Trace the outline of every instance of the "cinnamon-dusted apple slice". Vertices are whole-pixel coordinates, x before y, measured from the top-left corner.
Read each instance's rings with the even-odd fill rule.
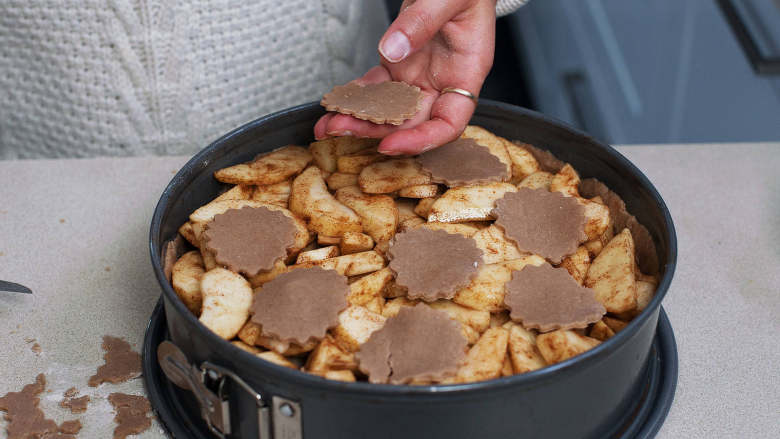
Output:
[[[341,236],[345,232],[350,231],[361,232],[362,228],[359,216],[351,209],[338,201],[328,190],[319,168],[311,166],[298,176],[293,182],[289,205],[290,210],[304,218],[309,222],[309,227],[318,234],[328,236]]]
[[[603,304],[609,313],[620,313],[634,310],[637,306],[636,294],[635,257],[634,243],[629,229],[625,229],[614,237],[592,262],[585,280],[585,285],[595,291],[597,300]]]
[[[372,149],[375,151],[381,139],[365,138],[350,136],[340,136],[331,138],[335,146],[335,152],[337,156],[342,156],[356,153]]]
[[[285,356],[297,356],[313,350],[318,344],[316,339],[302,345],[286,341],[282,341],[278,338],[262,334],[262,326],[249,320],[248,320],[238,333],[237,337],[249,346],[260,346]]]
[[[417,203],[413,200],[400,198],[394,200],[399,216],[399,223],[413,218],[421,218],[415,211],[415,207]]]
[[[256,356],[272,363],[285,367],[293,369],[298,369],[298,367],[287,359],[286,357],[274,351],[267,351],[256,354]]]
[[[346,232],[342,237],[339,247],[342,255],[350,254],[368,251],[374,248],[374,241],[371,236],[364,233],[356,232]]]
[[[289,145],[260,156],[250,162],[227,167],[216,171],[214,175],[217,180],[227,183],[246,185],[268,185],[283,181],[301,172],[313,159],[311,154],[303,147]]]
[[[512,183],[518,183],[528,176],[541,170],[538,162],[531,153],[515,144],[510,142],[506,142],[505,145],[507,152],[512,163]]]
[[[470,238],[474,237],[480,229],[471,224],[465,223],[450,223],[431,222],[427,223],[423,223],[418,227],[431,230],[442,230],[448,233],[457,234]],[[479,248],[479,243],[476,244]]]
[[[503,303],[505,294],[505,285],[511,278],[513,270],[520,270],[528,264],[538,266],[544,264],[546,260],[536,255],[528,255],[517,259],[500,263],[485,265],[481,267],[477,275],[468,286],[459,290],[453,298],[453,302],[473,309],[494,312],[498,312],[504,309]]]
[[[574,198],[584,209],[583,213],[586,221],[584,229],[588,241],[601,239],[603,245],[607,245],[602,238],[606,233],[611,233],[610,227],[612,223],[608,207],[602,204],[581,198],[577,197]]]
[[[578,247],[576,252],[568,256],[561,262],[560,266],[566,269],[576,282],[581,285],[583,284],[587,273],[591,263],[591,261],[588,250],[584,245]]]
[[[509,332],[502,327],[488,329],[480,338],[469,351],[464,364],[458,370],[455,381],[458,383],[466,383],[486,380],[500,377],[507,351],[507,345],[509,337]]]
[[[615,332],[605,324],[602,319],[602,321],[596,322],[590,330],[589,337],[594,338],[601,341],[605,341],[615,335]]]
[[[403,188],[398,191],[398,196],[408,198],[422,199],[439,196],[439,186],[435,184],[428,184],[426,185],[420,185],[410,186]]]
[[[376,251],[372,250],[363,252],[355,253],[317,261],[294,265],[289,267],[291,269],[305,268],[313,266],[318,266],[323,268],[337,271],[340,274],[347,276],[354,276],[373,272],[382,269],[385,265],[385,259]]]
[[[182,255],[172,267],[171,283],[177,295],[192,313],[197,316],[200,315],[202,302],[201,279],[205,271],[202,258],[198,251],[191,251]]]
[[[221,268],[216,268],[203,274],[201,278],[201,288],[203,300],[201,313],[199,318],[200,322],[223,339],[230,340],[237,334],[249,317],[249,312],[252,301],[252,291],[248,281],[241,276],[231,271]]]
[[[645,277],[643,280],[638,277],[642,273],[638,273],[636,284],[637,312],[641,312],[647,307],[654,296],[657,285],[657,281],[654,279]]]
[[[427,219],[430,213],[430,211],[433,205],[439,197],[440,196],[433,197],[420,199],[414,209],[415,213],[420,216]]]
[[[250,199],[252,194],[254,191],[254,187],[249,185],[236,185],[216,197],[213,201],[219,201],[235,199],[235,200],[246,199]]]
[[[322,140],[316,141],[310,144],[309,151],[313,158],[314,163],[324,172],[335,172],[337,168],[337,157],[334,139],[332,138],[327,138]]]
[[[602,320],[606,325],[616,333],[622,331],[628,324],[628,322],[620,319],[608,316],[605,316]]]
[[[364,232],[370,236],[376,242],[385,242],[390,240],[394,236],[398,226],[398,210],[393,199],[389,196],[383,195],[367,194],[361,191],[359,187],[355,186],[350,186],[337,190],[335,196],[337,200],[350,208],[357,213],[360,217]]]
[[[503,311],[491,313],[490,316],[490,320],[489,327],[497,327],[502,326],[510,322],[509,313],[507,310],[503,310]]]
[[[316,262],[340,256],[340,251],[338,246],[332,245],[298,253],[299,254],[296,260],[296,264],[303,264]]]
[[[552,192],[559,192],[569,196],[578,197],[579,193],[578,189],[580,182],[580,177],[571,165],[568,163],[562,167],[558,173],[554,175],[551,181],[549,190]]]
[[[224,213],[227,209],[223,207],[232,204],[222,202],[230,200],[249,200],[252,196],[255,190],[255,186],[247,186],[237,185],[232,188],[219,195],[209,202],[203,205],[196,210],[201,212],[202,216],[206,214],[211,216],[209,219],[193,220],[191,213],[190,226],[194,239],[199,243],[195,246],[200,246],[200,235],[203,230],[196,223],[204,224],[212,218],[214,214],[210,212]],[[241,203],[233,203],[237,205]]]
[[[304,368],[307,372],[316,373],[324,373],[330,371],[352,371],[357,370],[357,362],[353,353],[345,351],[338,346],[331,336],[326,336],[311,353],[308,358]]]
[[[423,171],[420,165],[413,158],[403,158],[401,159],[393,159],[381,162],[371,164],[362,169],[358,180],[361,190],[366,193],[383,194],[394,192],[409,186],[430,184],[431,180],[430,175]]]
[[[349,370],[329,370],[324,372],[315,374],[327,379],[332,380],[346,382],[355,382],[356,380],[355,374]]]
[[[550,189],[553,177],[553,174],[546,172],[542,171],[538,171],[525,177],[518,185],[518,188],[539,189],[544,189],[548,190]]]
[[[199,240],[196,238],[192,223],[190,221],[186,221],[178,230],[179,234],[192,245],[195,247],[199,247],[200,245]]]
[[[292,180],[286,180],[275,184],[267,185],[260,185],[255,188],[250,198],[250,199],[270,204],[273,204],[284,208],[288,208],[288,202],[291,192]]]
[[[425,220],[422,218],[414,211],[415,207],[415,201],[410,199],[398,198],[394,200],[399,213],[398,233],[399,232],[410,230],[420,225],[425,223]]]
[[[352,305],[338,315],[339,325],[333,330],[334,340],[337,345],[346,352],[354,352],[359,351],[361,346],[368,340],[371,334],[384,326],[386,318],[379,314],[370,311],[364,307]]]
[[[335,172],[337,168],[337,161],[339,156],[351,154],[371,148],[375,148],[380,140],[375,139],[359,138],[349,136],[332,137],[310,143],[309,150],[313,157],[315,163],[323,172]]]
[[[402,289],[404,294],[387,301],[382,311],[382,315],[387,318],[393,317],[398,314],[402,307],[414,306],[422,302],[418,300],[412,300],[406,297],[406,289]],[[391,288],[397,286],[392,282],[387,286]]]
[[[334,191],[339,189],[343,187],[352,186],[358,185],[358,174],[350,174],[335,172],[326,178],[326,182],[330,190]]]
[[[429,307],[445,312],[453,319],[472,328],[479,333],[481,333],[488,329],[490,322],[490,313],[486,311],[476,310],[457,304],[449,300],[436,300],[438,301],[427,303]]]
[[[540,170],[545,172],[556,173],[565,165],[565,162],[561,161],[553,154],[550,151],[538,148],[533,145],[516,140],[511,142],[532,154],[539,164]]]
[[[368,150],[353,154],[341,156],[337,158],[337,172],[351,174],[360,174],[363,168],[371,164],[389,159],[389,156],[379,153],[374,150]]]
[[[501,264],[491,264],[482,266],[477,274],[476,278],[472,280],[470,284],[458,291],[452,299],[453,302],[473,309],[491,312],[497,312],[503,310],[504,286],[511,278],[511,271]]]
[[[511,322],[507,324],[510,331],[508,347],[508,353],[511,360],[513,371],[515,374],[528,372],[539,369],[546,366],[546,362],[539,351],[536,344],[536,335],[532,332],[519,325]]]
[[[506,238],[502,229],[494,225],[492,225],[479,231],[473,235],[473,239],[476,241],[477,245],[483,252],[483,258],[486,264],[498,263],[503,261],[517,259],[527,254],[520,251],[514,243]]]
[[[549,333],[541,334],[536,338],[538,349],[548,364],[553,364],[558,363],[585,352],[597,346],[601,343],[599,340],[589,337],[581,335],[574,331],[570,330],[558,330]]]
[[[341,241],[341,236],[330,236],[319,234],[317,236],[317,244],[321,246],[339,245]]]
[[[519,189],[510,183],[488,183],[488,184],[451,188],[435,201],[430,211],[428,218],[428,222],[436,222],[455,223],[493,219],[492,211],[495,206],[495,202],[509,192],[515,192]]]
[[[263,271],[254,276],[248,278],[249,281],[252,288],[256,288],[262,286],[263,284],[272,280],[278,276],[288,271],[288,267],[283,260],[278,260],[274,265],[272,269],[267,271]]]
[[[386,267],[369,274],[350,284],[350,292],[347,298],[348,302],[352,305],[365,306],[375,298],[381,296],[383,291],[388,284],[392,281],[394,276],[392,271]]]

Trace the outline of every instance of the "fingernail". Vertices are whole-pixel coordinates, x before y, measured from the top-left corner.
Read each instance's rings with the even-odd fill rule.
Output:
[[[430,144],[428,145],[423,146],[419,153],[422,153],[428,151],[436,147],[438,145]]]
[[[400,31],[394,31],[380,45],[379,50],[383,57],[389,61],[394,63],[402,61],[409,54],[411,47],[409,39]]]
[[[332,136],[340,137],[347,136],[351,136],[354,134],[350,131],[347,130],[343,131],[331,131],[327,132],[327,135]]]
[[[385,155],[392,156],[397,156],[402,154],[402,152],[394,150],[391,150],[379,149],[378,152]]]

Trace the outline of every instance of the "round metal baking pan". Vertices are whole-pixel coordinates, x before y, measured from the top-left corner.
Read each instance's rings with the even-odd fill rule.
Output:
[[[588,352],[552,366],[524,374],[469,384],[430,386],[399,386],[336,382],[266,362],[226,342],[204,327],[178,298],[163,274],[160,255],[166,242],[176,236],[179,227],[195,209],[209,201],[225,188],[211,176],[216,169],[249,160],[259,153],[287,144],[306,144],[312,140],[312,126],[324,112],[316,103],[298,106],[257,119],[218,139],[183,166],[162,194],[151,223],[150,248],[153,269],[162,290],[167,336],[188,364],[202,368],[204,364],[215,365],[239,378],[267,402],[283,400],[297,407],[297,437],[369,437],[373,439],[397,437],[571,437],[602,438],[642,430],[625,421],[632,415],[637,420],[652,412],[640,405],[657,363],[647,360],[659,352],[656,342],[661,303],[671,284],[677,257],[676,238],[671,216],[662,198],[641,171],[611,147],[539,113],[506,104],[482,100],[471,122],[506,138],[520,140],[549,151],[578,170],[582,178],[597,177],[624,200],[628,209],[648,230],[656,246],[661,278],[655,296],[645,310],[618,334]],[[259,423],[257,400],[235,391],[224,397],[229,400],[233,437],[258,437],[258,425],[284,425],[272,416],[272,422]],[[176,389],[174,401],[195,418],[200,410],[188,392]]]
[[[618,432],[612,437],[623,439],[649,439],[654,437],[661,427],[671,407],[676,387],[678,374],[678,359],[676,343],[671,325],[662,307],[659,316],[658,325],[649,356],[643,395],[634,411],[628,414]],[[168,339],[164,307],[161,298],[152,314],[145,335],[142,354],[143,358],[143,377],[147,393],[157,416],[163,427],[174,438],[185,438],[209,439],[213,437],[203,420],[199,417],[198,413],[186,408],[182,403],[189,395],[171,383],[164,375],[158,363],[157,348],[161,342]],[[315,431],[312,436],[317,436]]]

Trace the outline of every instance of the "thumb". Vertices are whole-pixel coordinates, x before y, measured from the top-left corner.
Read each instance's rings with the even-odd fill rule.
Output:
[[[385,33],[379,44],[379,52],[389,63],[396,63],[405,59],[409,54],[425,45],[451,18],[460,13],[466,0],[445,1],[439,0],[418,0],[406,7],[402,6],[401,10],[398,16]]]

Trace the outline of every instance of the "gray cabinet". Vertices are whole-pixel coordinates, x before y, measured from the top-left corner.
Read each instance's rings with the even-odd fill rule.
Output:
[[[715,0],[533,0],[510,18],[513,31],[522,51],[522,61],[531,95],[539,110],[582,128],[595,136],[614,143],[713,142],[780,140],[780,75],[757,74]],[[780,28],[780,3],[773,0],[753,0],[767,8],[761,18],[772,33]]]

